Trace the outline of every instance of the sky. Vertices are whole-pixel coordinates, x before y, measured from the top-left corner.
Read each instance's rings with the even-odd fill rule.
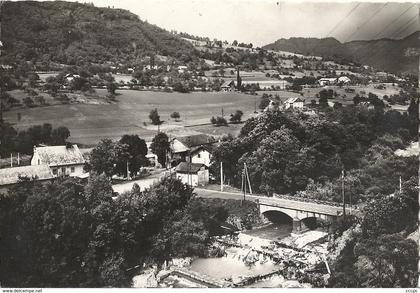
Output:
[[[315,37],[319,38],[334,37],[342,42],[357,40],[366,40],[386,37],[391,38],[400,38],[408,35],[419,29],[419,2],[394,3],[380,2],[303,2],[291,1],[285,2],[274,0],[88,0],[79,2],[87,2],[99,7],[110,7],[126,9],[138,15],[142,19],[163,28],[205,37],[214,38],[231,42],[235,40],[260,46],[273,42],[279,38],[300,37]]]

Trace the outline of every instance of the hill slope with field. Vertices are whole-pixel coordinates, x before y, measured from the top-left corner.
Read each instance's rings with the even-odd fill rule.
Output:
[[[94,63],[134,61],[150,53],[176,57],[186,54],[193,50],[192,45],[167,31],[139,19],[137,15],[123,9],[101,8],[95,7],[91,4],[87,4],[59,1],[50,2],[26,1],[6,1],[1,8],[2,39],[3,45],[2,59],[7,61],[24,60],[29,60],[41,62],[54,62],[73,65],[84,61]]]

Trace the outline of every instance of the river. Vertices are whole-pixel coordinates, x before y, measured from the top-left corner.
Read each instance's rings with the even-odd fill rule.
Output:
[[[249,247],[230,247],[225,250],[225,254],[223,257],[211,258],[198,258],[191,263],[190,270],[200,273],[219,280],[229,280],[235,282],[244,278],[264,275],[279,271],[283,266],[278,264],[270,258],[261,254],[255,255]],[[258,228],[242,232],[238,238],[255,243],[259,242],[263,245],[273,240],[279,240],[290,235],[292,229],[291,224],[269,224]],[[281,288],[287,281],[281,275],[277,275],[261,280],[257,281],[246,287]],[[252,253],[251,262],[247,261]]]

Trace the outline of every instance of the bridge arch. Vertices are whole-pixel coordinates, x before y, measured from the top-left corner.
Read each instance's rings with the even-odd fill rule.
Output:
[[[293,222],[293,216],[288,213],[282,212],[284,211],[272,210],[268,210],[263,212],[262,213],[263,217],[267,220],[273,223],[278,224],[292,224]]]
[[[318,228],[319,219],[330,222],[333,220],[333,217],[328,215],[313,212],[296,210],[292,209],[274,206],[269,205],[259,204],[260,212],[265,219],[270,221],[274,222],[270,216],[277,215],[278,218],[281,214],[283,218],[287,217],[286,219],[290,221],[291,219],[293,230],[291,231],[295,233],[308,229],[312,230]]]
[[[312,230],[316,229],[318,225],[317,221],[318,217],[312,216],[310,217],[308,217],[301,219],[301,224],[303,225],[304,229],[305,227],[311,230]]]

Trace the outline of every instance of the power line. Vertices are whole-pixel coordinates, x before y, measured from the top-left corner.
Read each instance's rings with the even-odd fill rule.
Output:
[[[385,4],[373,13],[364,23],[359,26],[358,27],[344,42],[346,42],[350,39],[358,32],[360,28],[364,26],[374,18],[388,3],[385,3]]]
[[[392,25],[397,22],[400,18],[412,8],[416,6],[416,4],[414,4],[411,6],[403,12],[396,18],[391,22],[381,31],[372,38],[373,39],[375,39],[385,31]]]
[[[344,18],[339,21],[327,35],[326,37],[329,37],[332,33],[334,31],[351,15],[362,3],[359,3],[353,7]]]
[[[394,38],[398,35],[406,30],[412,23],[412,22],[417,20],[418,19],[418,15],[413,16],[408,22],[407,22],[395,32],[394,33],[392,36],[392,38]]]
[[[399,27],[390,38],[393,39],[394,37],[402,32],[403,32],[410,26],[413,21],[417,19],[417,15],[415,15],[407,22],[402,26]],[[372,52],[371,58],[375,57],[380,53],[381,49],[385,47],[385,45],[378,41],[376,44],[373,44],[373,47],[370,49]],[[415,4],[401,14],[400,15],[398,18],[402,16],[404,14],[410,9],[414,6],[417,4]],[[363,49],[359,48],[356,52],[358,52]],[[380,34],[386,29],[384,29],[378,34]],[[395,32],[398,32],[396,35]]]

